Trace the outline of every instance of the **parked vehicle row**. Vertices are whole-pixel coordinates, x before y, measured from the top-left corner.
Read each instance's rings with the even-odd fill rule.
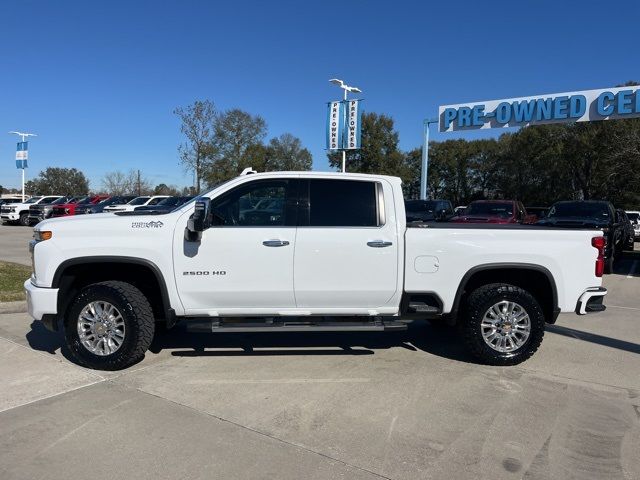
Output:
[[[24,226],[35,224],[50,218],[78,215],[113,212],[129,212],[142,209],[152,213],[167,213],[193,198],[185,196],[169,196],[165,195],[145,196],[121,195],[112,196],[104,195],[70,196],[48,195],[50,196],[34,196],[24,202],[20,200],[14,201],[10,199],[0,201],[0,213],[3,223],[17,223]]]

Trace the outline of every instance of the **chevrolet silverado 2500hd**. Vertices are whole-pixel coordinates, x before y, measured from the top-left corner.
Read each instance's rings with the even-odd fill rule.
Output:
[[[601,231],[548,229],[534,226],[457,225],[448,223],[414,224],[407,228],[401,181],[395,177],[355,174],[280,172],[242,175],[219,186],[171,212],[162,214],[127,212],[45,220],[36,226],[30,247],[33,258],[33,275],[25,283],[30,315],[52,330],[62,325],[70,351],[79,363],[97,369],[121,369],[141,359],[153,338],[156,321],[171,327],[177,320],[189,322],[188,328],[210,332],[330,330],[380,331],[406,328],[407,321],[426,318],[458,324],[467,347],[482,362],[499,365],[517,364],[533,355],[543,339],[545,322],[554,323],[559,312],[585,313],[604,310],[602,282],[604,242]]]

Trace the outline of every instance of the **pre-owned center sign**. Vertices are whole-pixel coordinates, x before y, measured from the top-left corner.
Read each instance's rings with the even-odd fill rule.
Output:
[[[634,86],[543,95],[442,106],[439,107],[439,132],[464,130],[512,127],[536,124],[574,122],[631,118],[640,116],[640,87]]]

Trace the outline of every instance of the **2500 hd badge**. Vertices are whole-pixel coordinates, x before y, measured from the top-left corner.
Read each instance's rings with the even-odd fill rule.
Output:
[[[219,275],[226,275],[227,272],[222,270],[218,270],[220,271],[185,271],[183,272],[183,276],[200,276]]]

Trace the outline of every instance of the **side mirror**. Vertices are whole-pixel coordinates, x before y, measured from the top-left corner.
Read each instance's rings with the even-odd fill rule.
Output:
[[[210,216],[211,200],[208,198],[201,198],[203,199],[196,200],[193,215],[188,221],[186,230],[187,230],[186,238],[190,241],[197,241],[201,240],[202,232],[210,227]]]
[[[447,218],[447,211],[446,209],[442,209],[436,213],[436,220],[439,221],[445,221]]]

